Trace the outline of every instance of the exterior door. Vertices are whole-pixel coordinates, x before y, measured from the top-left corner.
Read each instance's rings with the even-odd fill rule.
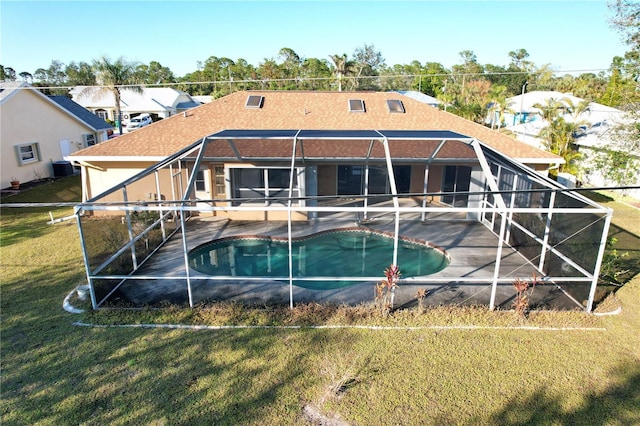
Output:
[[[209,200],[213,198],[211,187],[211,172],[208,167],[201,167],[197,172],[195,182],[195,193],[196,199],[201,200]],[[206,202],[199,203],[197,204],[200,206],[210,206],[212,203]]]
[[[444,192],[451,193],[455,192],[457,194],[448,194],[441,197],[443,203],[456,207],[466,207],[468,202],[468,195],[471,179],[471,167],[463,166],[446,166],[444,170],[442,190]]]

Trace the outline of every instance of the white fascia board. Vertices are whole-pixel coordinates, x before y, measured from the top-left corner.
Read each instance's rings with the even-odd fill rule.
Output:
[[[71,155],[65,157],[65,161],[73,161],[96,162],[152,162],[156,163],[165,160],[168,156],[87,156]]]

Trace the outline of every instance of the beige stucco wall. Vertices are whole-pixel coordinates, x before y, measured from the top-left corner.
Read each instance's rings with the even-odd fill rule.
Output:
[[[83,178],[83,198],[88,199],[97,196],[107,190],[132,177],[143,170],[154,165],[154,162],[144,162],[96,162],[84,163],[82,168]],[[158,196],[155,176],[153,174],[127,187],[127,200],[132,201],[144,201],[155,200]],[[160,189],[160,198],[168,200],[180,198],[180,194],[173,194],[171,183],[171,171],[167,168],[159,171],[158,178]],[[122,191],[118,191],[106,197],[104,201],[117,202],[123,200]],[[182,172],[182,179],[186,187],[186,172]]]
[[[52,162],[63,160],[60,141],[68,139],[71,153],[84,148],[83,134],[94,133],[91,129],[81,123],[49,101],[30,90],[20,89],[0,105],[0,139],[1,151],[0,186],[4,188],[10,186],[11,177],[15,177],[22,182],[26,182],[39,178],[44,178],[54,176]],[[38,142],[40,156],[38,160],[21,166],[16,152],[16,145]],[[102,132],[98,137],[106,138],[106,133]]]

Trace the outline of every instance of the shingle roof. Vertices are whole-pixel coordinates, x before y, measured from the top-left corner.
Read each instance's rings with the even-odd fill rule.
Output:
[[[301,91],[241,91],[160,121],[141,129],[75,153],[74,157],[103,157],[164,158],[207,136],[225,129],[260,129],[373,130],[377,129],[394,130],[448,130],[473,137],[504,154],[516,159],[542,163],[558,161],[559,157],[528,145],[483,126],[394,92],[323,92]],[[406,113],[390,113],[385,101],[390,99],[401,99]],[[249,95],[264,96],[262,108],[246,108],[245,104]],[[360,99],[364,101],[366,112],[350,112],[348,106],[349,99]]]
[[[114,127],[101,118],[92,113],[66,96],[49,96],[50,99],[75,116],[94,130],[104,130],[111,129]]]

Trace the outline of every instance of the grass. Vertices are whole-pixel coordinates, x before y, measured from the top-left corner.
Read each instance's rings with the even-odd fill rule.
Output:
[[[199,424],[328,424],[329,420],[354,424],[586,424],[619,425],[640,424],[640,276],[635,277],[607,299],[597,310],[623,309],[620,315],[597,316],[576,312],[534,312],[524,321],[509,312],[488,312],[486,308],[438,307],[419,313],[415,310],[398,311],[384,317],[366,307],[302,306],[293,311],[271,308],[247,309],[232,304],[183,309],[99,311],[73,315],[62,310],[62,300],[83,279],[84,273],[75,223],[47,224],[49,208],[2,209],[0,220],[1,297],[0,358],[2,363],[0,421],[4,425],[114,424],[188,425]],[[8,202],[80,200],[74,176],[2,200]],[[605,203],[615,209],[614,223],[630,235],[640,235],[640,213],[613,200]],[[247,325],[298,326],[302,328],[188,329],[115,327],[124,324]],[[385,328],[310,328],[314,325],[389,326]],[[66,208],[53,214],[58,218],[70,213]],[[439,328],[435,326],[471,326],[476,328]],[[98,327],[78,326],[76,322],[102,325]],[[519,326],[551,327],[534,329]]]

